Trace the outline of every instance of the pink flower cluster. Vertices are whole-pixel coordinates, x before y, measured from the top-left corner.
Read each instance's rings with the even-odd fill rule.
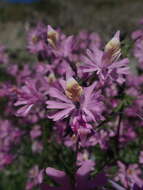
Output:
[[[20,140],[22,133],[18,128],[12,125],[9,120],[2,120],[1,118],[0,123],[0,169],[2,169],[6,166],[12,163],[13,160],[17,155],[13,153],[12,149],[20,143]]]
[[[40,163],[36,163],[29,171],[25,190],[29,190],[38,185],[42,190],[77,190],[114,189],[130,189],[136,190],[143,188],[143,178],[141,177],[143,160],[142,134],[143,116],[142,112],[143,104],[143,30],[134,31],[131,38],[135,41],[133,51],[129,52],[131,60],[124,56],[124,47],[120,39],[120,31],[117,31],[107,43],[101,42],[100,36],[95,33],[90,33],[83,31],[76,35],[67,36],[59,29],[55,29],[48,25],[40,24],[29,32],[27,50],[37,58],[34,64],[28,63],[12,63],[8,57],[3,47],[0,48],[0,62],[6,64],[2,64],[1,68],[10,79],[0,83],[0,98],[3,103],[4,112],[2,114],[3,119],[0,120],[0,168],[4,168],[6,165],[11,163],[22,152],[13,154],[12,147],[20,142],[22,147],[25,138],[30,145],[31,151],[34,156],[43,158]],[[51,145],[52,151],[56,152],[58,146],[68,149],[73,152],[74,160],[74,169],[66,165],[66,158],[62,161],[66,171],[61,171],[50,167],[46,168],[45,163],[48,165],[55,157],[47,153]],[[136,157],[130,162],[130,155],[134,154],[130,149],[134,143],[136,147]],[[46,175],[53,179],[59,186],[53,188],[54,182],[46,183],[44,179]],[[134,65],[134,71],[132,71],[132,60],[137,61]],[[65,151],[59,153],[59,160]],[[45,157],[49,157],[49,162],[46,160],[45,162]],[[103,154],[103,157],[97,154]]]

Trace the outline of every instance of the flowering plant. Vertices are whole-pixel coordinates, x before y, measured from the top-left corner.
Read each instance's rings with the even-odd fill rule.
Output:
[[[35,188],[42,190],[92,190],[99,189],[101,190],[118,189],[122,190],[127,189],[138,190],[143,188],[142,168],[143,158],[143,131],[142,127],[143,123],[142,111],[143,103],[143,92],[142,88],[143,76],[142,64],[143,56],[142,40],[143,36],[143,30],[136,31],[131,35],[134,43],[133,51],[129,51],[126,55],[125,41],[120,41],[120,31],[116,32],[106,45],[101,39],[99,35],[95,33],[81,32],[77,35],[66,36],[60,29],[54,29],[50,25],[38,24],[38,26],[29,31],[27,49],[30,54],[36,58],[34,64],[21,62],[17,64],[12,61],[12,56],[7,54],[6,50],[2,45],[0,48],[0,59],[1,69],[7,77],[6,80],[1,80],[0,87],[1,112],[0,125],[0,170],[6,175],[9,170],[9,176],[14,175],[19,175],[24,168],[27,178],[25,185],[25,190],[31,190]],[[13,175],[11,167],[15,166],[19,162],[19,167]],[[132,58],[136,58],[136,64],[132,72]]]

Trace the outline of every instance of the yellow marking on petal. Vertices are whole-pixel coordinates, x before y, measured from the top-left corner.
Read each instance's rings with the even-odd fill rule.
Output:
[[[53,83],[56,79],[56,78],[54,73],[50,73],[48,77],[48,81],[49,83]]]
[[[84,152],[83,154],[83,158],[85,161],[89,159],[88,157],[89,157],[87,152]]]
[[[111,56],[111,60],[114,61],[118,59],[120,57],[121,53],[120,43],[119,36],[119,32],[117,32],[111,40],[106,44],[105,48],[105,52],[108,52]]]
[[[127,174],[131,175],[132,174],[134,173],[134,170],[129,168],[128,170],[127,168]]]
[[[71,140],[74,142],[76,142],[78,137],[74,134],[73,136],[72,134]]]
[[[83,89],[82,88],[75,79],[71,77],[71,78],[67,80],[65,94],[66,92],[66,96],[70,99],[75,102],[78,102],[80,99],[81,94],[82,96]]]
[[[48,39],[47,40],[52,47],[55,48],[56,48],[56,44],[58,39],[59,39],[59,36],[58,31],[57,33],[54,29],[50,28],[50,29],[47,33]]]
[[[33,44],[36,44],[38,42],[38,38],[35,34],[34,36],[33,34],[32,39]]]

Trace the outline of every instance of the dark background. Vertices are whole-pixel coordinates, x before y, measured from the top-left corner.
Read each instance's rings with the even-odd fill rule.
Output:
[[[105,39],[113,34],[117,30],[121,30],[122,33],[129,35],[136,27],[138,20],[143,17],[143,0],[40,0],[35,3],[7,3],[1,0],[0,1],[0,43],[4,43],[10,48],[20,48],[25,46],[25,36],[26,32],[25,30],[39,21],[43,21],[56,27],[61,27],[67,34],[76,33],[82,29],[99,32],[101,36]]]

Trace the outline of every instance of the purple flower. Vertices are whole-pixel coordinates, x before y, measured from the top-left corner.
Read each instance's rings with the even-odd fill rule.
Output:
[[[0,169],[2,169],[6,166],[12,163],[12,162],[14,158],[12,154],[4,153],[5,152],[0,152]]]
[[[28,176],[28,180],[26,184],[25,190],[30,190],[34,187],[42,183],[43,181],[43,174],[44,170],[39,170],[39,169],[38,165],[35,165],[34,167],[30,169]]]
[[[87,55],[86,56],[82,56],[83,66],[82,64],[81,69],[84,73],[87,73],[92,74],[94,71],[98,75],[100,80],[103,81],[107,80],[108,79],[122,83],[124,80],[124,75],[130,74],[129,73],[129,67],[126,65],[129,63],[128,59],[118,60],[121,54],[119,36],[119,32],[117,32],[113,38],[109,41],[105,47],[105,51],[102,51],[97,48],[95,48],[91,50],[88,49],[87,51]]]
[[[45,53],[46,51],[47,46],[46,42],[47,32],[46,27],[42,24],[38,24],[38,26],[30,31],[28,37],[28,45],[27,47],[30,52],[34,54],[42,52]]]
[[[141,187],[140,187],[136,184],[135,183],[132,189],[133,190],[143,190],[143,186]]]
[[[56,121],[61,120],[70,116],[72,119],[76,116],[82,115],[82,120],[85,116],[87,121],[92,121],[96,122],[96,121],[104,118],[101,115],[101,114],[103,110],[103,103],[101,100],[102,98],[100,90],[99,90],[95,92],[96,83],[94,83],[90,86],[86,88],[82,88],[77,82],[75,79],[71,78],[67,80],[67,82],[63,80],[60,80],[60,87],[58,88],[54,88],[49,89],[49,94],[53,100],[49,100],[46,102],[48,110],[49,109],[55,109],[56,111],[55,113],[48,117]]]
[[[70,56],[71,52],[72,52],[73,40],[73,36],[66,37],[64,34],[60,34],[59,32],[55,30],[49,25],[48,24],[47,33],[47,40],[49,44],[49,46],[50,44],[52,48],[51,52],[52,51],[56,57],[61,57],[62,59],[62,57],[66,58],[66,57]]]
[[[116,181],[121,181],[121,182],[126,188],[131,187],[136,183],[138,186],[142,186],[143,185],[143,181],[140,177],[141,173],[141,171],[137,164],[130,164],[127,168],[122,162],[118,161],[119,170],[115,178]]]
[[[79,113],[78,115],[73,116],[73,118],[71,120],[70,124],[72,129],[74,133],[80,137],[81,143],[83,145],[85,144],[87,139],[87,135],[90,134],[92,127],[92,125],[87,122],[86,117],[84,114]]]
[[[86,52],[84,51],[87,49],[92,49],[96,47],[96,48],[98,47],[99,48],[101,44],[101,40],[99,35],[96,33],[90,33],[85,31],[81,31],[78,35],[74,36],[73,46],[72,57],[70,57],[73,62],[78,63],[81,59],[81,55]]]
[[[111,184],[116,190],[126,190],[126,189],[115,182],[111,180],[108,180]]]
[[[111,180],[109,180],[109,181],[116,190],[127,190],[125,188],[115,182]],[[141,187],[140,187],[136,184],[134,184],[133,187],[132,186],[130,190],[143,190],[143,186]]]
[[[121,144],[123,144],[124,147],[125,145],[125,143],[130,142],[128,141],[134,140],[137,136],[134,130],[134,126],[132,126],[132,124],[128,121],[125,120],[121,122],[120,127],[120,135],[119,140]]]
[[[37,126],[34,126],[30,132],[30,135],[32,140],[36,139],[36,138],[41,136],[42,135],[42,131],[40,126],[39,125],[35,125]]]
[[[139,39],[142,35],[142,30],[137,30],[133,32],[131,36],[133,40],[135,40]]]
[[[98,188],[102,189],[102,187],[106,184],[107,180],[105,174],[102,173],[98,174],[97,175],[94,179],[89,180],[90,173],[94,166],[93,162],[89,160],[88,160],[84,162],[80,168],[76,171],[75,176],[75,183],[72,185],[71,181],[69,177],[65,172],[57,170],[53,168],[50,168],[50,167],[46,169],[46,174],[53,179],[56,183],[60,185],[60,187],[52,187],[46,184],[43,184],[42,186],[42,190],[95,190],[93,189]]]
[[[40,92],[38,87],[35,85],[37,85],[36,82],[37,81],[31,80],[25,82],[26,85],[21,88],[18,92],[18,101],[13,105],[18,106],[23,106],[17,111],[16,115],[19,116],[25,117],[31,110],[35,105],[39,105],[43,101],[43,97],[44,97],[42,93]]]
[[[98,143],[100,147],[102,149],[107,149],[109,145],[109,141],[110,137],[116,136],[115,135],[114,131],[110,130],[107,131],[107,130],[100,129],[97,133],[96,131],[95,134],[94,134],[86,140],[85,146],[88,147],[92,146],[96,146]]]
[[[11,151],[11,150],[15,145],[19,144],[22,135],[22,131],[21,131],[17,128],[13,126],[9,120],[0,120],[0,169],[2,169],[6,166],[10,164],[11,164],[15,157],[15,156]]]
[[[77,164],[76,162],[77,166],[79,166],[83,165],[84,162],[88,160],[89,160],[90,155],[88,150],[86,149],[85,148],[82,152],[78,152],[77,159]],[[93,160],[93,162],[94,162],[94,161]]]

